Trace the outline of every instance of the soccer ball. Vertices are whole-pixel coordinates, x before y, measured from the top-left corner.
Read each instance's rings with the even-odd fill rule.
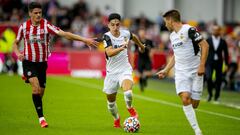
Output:
[[[138,131],[140,127],[140,123],[138,119],[134,117],[130,117],[125,120],[123,126],[124,124],[124,131],[127,132],[137,132]]]

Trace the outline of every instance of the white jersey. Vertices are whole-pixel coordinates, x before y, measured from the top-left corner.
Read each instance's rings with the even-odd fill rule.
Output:
[[[197,44],[202,40],[202,36],[196,31],[196,29],[187,24],[184,24],[180,30],[176,33],[174,30],[170,35],[170,38],[174,53],[175,59],[175,67],[176,71],[187,71],[192,70],[197,71],[197,69],[200,63],[200,55],[199,50],[195,55],[195,50],[194,45],[196,44],[198,51],[199,49],[199,48]]]
[[[127,70],[130,71],[132,71],[132,68],[129,62],[127,48],[116,55],[115,56],[109,57],[106,55],[107,64],[106,65],[107,74],[116,74],[121,73]],[[125,42],[130,40],[132,37],[131,33],[127,30],[120,30],[120,35],[119,37],[115,37],[109,32],[105,33],[103,37],[104,43],[104,47],[106,48],[110,46],[114,47],[112,48],[118,48],[122,46]]]

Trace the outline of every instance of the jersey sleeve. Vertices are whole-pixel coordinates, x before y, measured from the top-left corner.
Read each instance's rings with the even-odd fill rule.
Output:
[[[110,37],[108,35],[104,34],[103,37],[104,48],[106,48],[113,45],[112,44]]]
[[[193,41],[192,42],[194,50],[195,55],[197,55],[200,50],[200,48],[198,44],[203,40],[203,38],[201,34],[195,29],[197,28],[192,27],[190,29],[189,27],[188,34],[189,38]]]
[[[22,39],[23,35],[23,26],[21,25],[18,30],[17,37],[16,39],[19,41]]]
[[[47,29],[50,34],[55,35],[59,33],[60,29],[60,28],[55,26],[48,22],[47,25]]]
[[[129,30],[129,39],[131,40],[133,37],[132,31],[131,33]]]
[[[188,34],[190,39],[194,42],[198,43],[202,41],[203,39],[202,35],[195,29],[197,28],[192,27],[190,28],[189,29]]]

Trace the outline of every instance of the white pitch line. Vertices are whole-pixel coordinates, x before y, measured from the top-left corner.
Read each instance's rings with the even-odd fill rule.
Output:
[[[94,84],[90,84],[87,82],[86,82],[79,80],[74,80],[55,78],[51,78],[57,80],[62,81],[73,84],[86,87],[95,89],[102,90],[102,87],[99,85]],[[173,103],[166,101],[158,99],[156,99],[140,95],[136,94],[134,94],[134,97],[140,99],[142,99],[148,101],[162,104],[175,107],[180,108],[182,108],[182,106],[178,104]],[[215,112],[199,109],[197,109],[197,111],[217,116],[231,119],[240,121],[240,117],[237,117],[225,114]],[[121,91],[120,93],[122,94]]]

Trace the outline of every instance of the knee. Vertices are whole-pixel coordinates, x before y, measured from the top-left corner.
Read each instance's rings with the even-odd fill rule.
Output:
[[[183,96],[185,97],[182,97],[182,102],[184,106],[191,104],[191,98],[187,96]]]
[[[198,104],[192,104],[193,108],[196,109],[198,108]]]
[[[33,84],[32,87],[32,93],[35,94],[41,94],[41,90],[40,86],[39,86],[35,84]]]
[[[132,85],[130,84],[126,84],[128,85],[123,85],[122,88],[124,91],[129,90],[133,89],[132,88]]]
[[[128,90],[132,89],[133,82],[130,80],[124,80],[122,84],[122,89],[124,90]]]

